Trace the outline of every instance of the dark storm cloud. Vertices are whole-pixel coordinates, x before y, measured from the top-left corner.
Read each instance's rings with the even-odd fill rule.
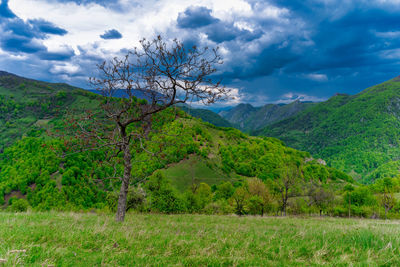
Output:
[[[356,93],[367,87],[384,81],[400,74],[400,6],[396,1],[362,0],[357,1],[331,0],[271,0],[265,1],[247,0],[252,8],[251,12],[226,10],[212,10],[210,6],[185,6],[166,30],[168,34],[161,32],[166,38],[179,38],[187,47],[198,46],[220,47],[225,63],[217,73],[227,86],[242,88],[250,101],[263,100],[272,102],[279,99],[288,99],[284,95],[313,99],[327,98],[337,92]],[[0,46],[2,50],[16,54],[23,53],[28,56],[27,61],[33,62],[40,69],[40,61],[50,76],[59,73],[70,77],[72,83],[85,76],[84,72],[101,59],[101,53],[93,53],[100,49],[93,43],[85,48],[79,47],[79,57],[69,48],[59,52],[49,52],[42,42],[51,34],[64,35],[68,31],[42,19],[29,20],[25,21],[17,17],[8,6],[8,1],[3,0],[0,5]],[[115,10],[121,9],[122,1],[68,0],[45,0],[50,3],[71,2],[81,5],[90,5],[97,4]],[[80,66],[80,70],[69,74],[67,66],[63,72],[50,71],[52,61],[57,61],[61,64]],[[100,36],[105,40],[123,37],[117,30],[109,30]],[[3,60],[3,66],[7,66],[7,61]]]
[[[67,49],[69,50],[58,52],[50,52],[46,51],[38,54],[38,57],[41,59],[45,60],[62,61],[67,61],[69,60],[75,55],[74,50],[70,49]]]
[[[266,34],[272,36],[272,41],[263,43],[257,41],[233,38],[234,27],[230,28],[229,34],[214,27],[217,38],[212,35],[208,35],[209,39],[216,42],[226,41],[225,47],[233,52],[227,60],[229,64],[221,75],[229,82],[236,78],[242,80],[236,84],[246,84],[247,92],[257,94],[268,94],[271,100],[276,99],[284,93],[297,91],[322,98],[326,98],[337,92],[355,93],[367,87],[384,81],[400,74],[400,8],[387,2],[377,1],[365,1],[345,3],[341,1],[275,1],[276,6],[290,10],[285,17],[289,22],[286,26],[279,20],[252,19],[253,25],[262,25]],[[260,47],[256,51],[246,52],[244,48],[256,44]],[[281,33],[274,32],[274,27],[280,28]]]
[[[0,43],[1,48],[5,51],[13,52],[17,53],[21,52],[30,54],[45,51],[46,47],[39,42],[24,36],[14,35],[3,35],[1,40]]]
[[[197,28],[209,25],[218,22],[219,20],[215,18],[210,14],[212,10],[205,7],[199,6],[189,6],[184,12],[180,13],[179,14],[177,20],[177,24],[179,28]]]
[[[43,33],[41,34],[45,34],[62,35],[60,36],[67,34],[67,32],[66,30],[59,27],[50,22],[46,21],[42,19],[34,19],[32,20],[28,20],[28,23],[32,25],[33,29],[34,29],[38,32]]]
[[[122,38],[122,34],[118,31],[115,29],[110,29],[112,30],[108,30],[104,32],[105,33],[99,36],[103,39],[120,39]]]
[[[214,42],[219,43],[231,41],[240,37],[241,38],[247,41],[251,41],[260,37],[263,32],[259,30],[252,32],[246,30],[240,29],[231,22],[224,22],[212,16],[211,13],[212,10],[202,6],[190,6],[183,12],[179,13],[177,20],[177,25],[179,28],[191,30],[201,28],[199,30],[205,33],[208,37],[208,38]]]

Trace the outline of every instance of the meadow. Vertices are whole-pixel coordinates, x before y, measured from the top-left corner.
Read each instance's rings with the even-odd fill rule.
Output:
[[[78,213],[5,213],[0,213],[0,265],[9,266],[21,265],[26,266],[117,266],[150,265],[163,266],[167,265],[180,266],[313,266],[321,265],[332,266],[400,266],[400,222],[393,220],[378,220],[310,217],[256,217],[189,215],[128,214],[124,223],[116,223],[112,214]]]

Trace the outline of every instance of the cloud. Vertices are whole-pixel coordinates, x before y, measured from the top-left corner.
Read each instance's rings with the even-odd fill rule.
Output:
[[[400,68],[400,8],[398,1],[368,0],[352,1],[330,0],[186,0],[156,0],[140,1],[120,0],[116,1],[96,0],[2,0],[0,6],[0,68],[25,72],[19,73],[49,80],[58,79],[86,87],[86,78],[98,63],[105,59],[124,54],[127,50],[139,45],[138,41],[144,37],[150,39],[159,34],[167,38],[179,38],[187,46],[219,46],[225,63],[218,70],[215,78],[222,78],[223,83],[229,87],[240,88],[241,101],[256,103],[263,101],[273,102],[284,99],[283,95],[289,93],[306,98],[324,99],[337,92],[352,93],[395,76]],[[107,37],[118,37],[118,33],[124,37],[107,42]]]
[[[26,21],[23,20],[14,14],[8,7],[8,1],[2,1],[1,5],[1,14],[6,14],[7,16],[3,15],[4,19],[0,21],[0,33],[2,37],[0,41],[0,46],[2,50],[19,54],[19,53],[36,54],[41,60],[67,60],[74,56],[74,50],[69,49],[62,51],[51,52],[44,44],[42,40],[47,39],[49,35],[55,35],[64,36],[67,32],[67,31],[44,19],[30,19]]]
[[[66,61],[71,59],[75,54],[74,50],[72,48],[65,46],[67,47],[64,47],[58,51],[44,51],[38,54],[38,56],[39,58],[44,60],[61,61]]]
[[[50,22],[46,21],[43,19],[31,19],[33,20],[28,20],[28,23],[32,25],[35,30],[41,33],[46,34],[60,35],[62,36],[68,33],[67,32],[66,30],[59,27]]]
[[[210,14],[212,10],[207,8],[208,7],[200,6],[189,6],[184,12],[180,13],[179,14],[177,20],[177,26],[180,28],[191,28],[191,29],[205,26],[218,22],[219,20],[215,18]]]
[[[281,98],[272,102],[277,103],[284,103],[286,104],[291,103],[295,101],[308,102],[319,102],[324,101],[327,99],[313,96],[311,96],[304,94],[298,94],[290,92],[281,96]]]
[[[310,73],[311,74],[306,74],[305,76],[310,79],[312,80],[319,81],[327,81],[328,79],[327,75],[326,74]]]
[[[41,52],[46,50],[46,47],[39,42],[37,41],[24,36],[21,36],[9,34],[4,34],[1,39],[0,44],[1,48],[6,51],[18,53],[20,52],[27,53],[34,53]]]
[[[6,18],[13,18],[17,16],[10,10],[10,9],[8,5],[8,0],[2,0],[0,4],[0,19],[1,17]]]
[[[103,39],[118,39],[122,38],[122,34],[118,31],[116,29],[113,29],[105,31],[105,33],[99,36]]]

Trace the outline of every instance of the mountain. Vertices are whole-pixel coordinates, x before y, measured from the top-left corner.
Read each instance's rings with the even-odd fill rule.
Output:
[[[244,131],[249,132],[261,129],[266,126],[278,121],[285,119],[294,115],[316,104],[315,103],[307,102],[302,102],[298,100],[288,104],[269,104],[259,107],[254,107],[249,104],[240,104],[232,109],[220,112],[219,115],[221,116],[238,128]]]
[[[10,74],[2,74],[0,78],[0,105],[1,141],[4,148],[0,153],[0,205],[8,205],[16,198],[25,198],[35,210],[75,210],[107,207],[109,199],[118,189],[118,180],[101,180],[105,177],[115,177],[122,169],[117,160],[115,169],[104,163],[105,159],[105,151],[90,150],[79,153],[69,153],[71,147],[62,139],[58,138],[56,134],[48,135],[48,132],[63,132],[66,127],[63,123],[65,117],[78,115],[88,108],[95,110],[102,97],[87,91],[64,84],[53,84],[27,79]],[[175,191],[186,192],[190,186],[203,182],[213,187],[225,181],[240,185],[247,177],[257,177],[265,181],[276,179],[282,171],[282,163],[300,167],[305,181],[313,181],[337,188],[343,187],[351,178],[342,172],[324,165],[322,161],[314,160],[309,153],[286,147],[279,139],[262,137],[252,137],[232,128],[220,128],[192,117],[180,110],[178,120],[167,120],[170,111],[166,109],[157,122],[162,124],[163,132],[149,135],[149,139],[143,145],[154,152],[163,152],[163,157],[156,158],[141,150],[132,150],[133,164],[132,176],[134,180],[144,180],[157,171],[161,172],[170,180]]]
[[[355,95],[337,94],[325,102],[319,103],[285,120],[272,124],[261,130],[255,131],[254,134],[280,138],[288,145],[297,149],[309,151],[312,155],[326,159],[329,165],[344,171],[363,182],[368,183],[378,178],[399,175],[399,163],[394,163],[400,159],[400,76],[386,82],[369,88]]]
[[[188,105],[185,104],[180,106],[181,109],[190,115],[194,117],[199,118],[204,121],[212,124],[219,127],[233,127],[231,123],[216,113],[210,110],[206,109],[193,108]]]
[[[232,124],[213,111],[206,109],[193,108],[190,106],[186,104],[179,104],[179,107],[187,113],[194,117],[199,118],[204,121],[212,124],[219,127],[232,127]],[[133,94],[138,98],[140,98],[145,99],[151,101],[151,99],[143,92],[137,90],[133,90]],[[116,97],[125,98],[123,97],[128,97],[126,90],[125,90],[120,89],[115,91],[114,96]],[[102,93],[97,90],[89,90],[89,91],[97,94],[101,94]],[[160,99],[162,99],[161,93],[160,95]]]

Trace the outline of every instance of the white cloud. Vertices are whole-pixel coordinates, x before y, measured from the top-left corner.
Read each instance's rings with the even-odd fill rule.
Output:
[[[54,65],[50,70],[50,72],[54,74],[75,74],[79,72],[80,70],[80,66],[71,64],[72,63],[62,63],[64,64]]]
[[[316,81],[321,81],[319,82],[326,81],[328,80],[328,76],[325,74],[312,73],[310,74],[305,75],[306,77],[306,78]]]
[[[233,87],[228,87],[227,90],[229,90],[229,94],[227,98],[223,100],[217,102],[213,104],[213,107],[235,106],[241,103],[246,99],[245,95],[242,91],[241,89]],[[188,104],[194,107],[205,107],[205,105],[200,101],[195,101],[187,103]]]
[[[273,102],[276,103],[287,103],[285,104],[291,103],[298,100],[303,102],[304,101],[319,102],[327,100],[324,98],[303,94],[299,94],[291,92],[288,93],[284,94],[283,94],[280,99],[279,99]]]

